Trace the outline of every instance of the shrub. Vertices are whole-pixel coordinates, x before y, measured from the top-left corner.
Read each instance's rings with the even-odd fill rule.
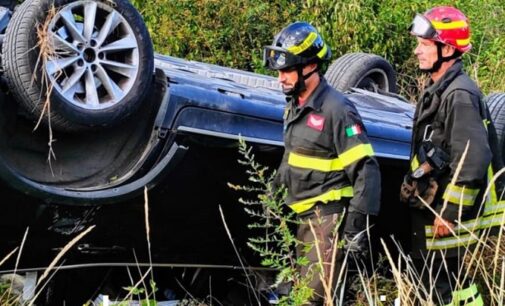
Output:
[[[297,16],[301,7],[287,0],[270,1],[266,0],[231,0],[227,1],[213,0],[189,0],[185,1],[169,0],[155,0],[151,1],[133,0],[133,4],[139,9],[147,24],[157,52],[183,58],[217,64],[252,71],[265,72],[261,65],[262,59],[262,47],[271,42],[273,36],[278,29],[284,26],[291,16]]]
[[[307,0],[307,9],[303,11],[302,16],[316,25],[331,46],[336,56],[340,56],[346,53],[359,51],[373,53],[383,56],[393,64],[398,73],[400,86],[403,94],[410,97],[417,94],[419,85],[419,76],[413,51],[416,42],[409,34],[408,28],[413,17],[417,13],[421,13],[436,5],[447,5],[446,1],[433,1],[423,0],[407,1],[387,0],[383,1],[367,0],[337,1],[325,0]],[[458,0],[450,4],[463,11],[470,20],[472,32],[472,40],[473,48],[468,56],[464,57],[467,70],[480,85],[485,93],[500,91],[505,91],[505,71],[503,46],[505,42],[503,31],[505,27],[505,2],[498,0],[477,1],[473,0]]]
[[[382,1],[370,0],[356,0],[344,1],[322,0],[293,1],[283,0],[231,0],[227,1],[211,0],[189,0],[185,1],[167,0],[132,0],[144,17],[153,39],[157,51],[164,54],[262,73],[269,73],[261,65],[263,46],[270,43],[274,34],[288,24],[297,20],[305,20],[317,26],[331,47],[335,58],[349,52],[363,51],[381,55],[393,64],[398,73],[398,80],[402,94],[412,99],[418,94],[421,76],[416,66],[416,61],[412,51],[416,41],[408,34],[408,27],[415,13],[424,11],[433,6],[447,3],[443,1],[414,0],[410,1],[386,0]],[[469,56],[464,57],[467,70],[480,85],[485,93],[505,91],[505,71],[503,46],[505,42],[505,2],[498,0],[457,0],[450,3],[465,12],[471,21],[473,48]]]

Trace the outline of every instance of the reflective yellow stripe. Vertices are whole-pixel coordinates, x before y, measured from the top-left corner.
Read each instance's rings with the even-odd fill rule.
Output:
[[[487,216],[492,214],[496,214],[505,211],[505,201],[498,201],[496,190],[496,185],[492,181],[494,174],[492,164],[490,164],[488,168],[487,175],[487,182],[488,186],[491,185],[488,192],[486,196],[484,208],[483,216]],[[483,123],[487,131],[488,129],[488,125],[492,122],[489,120],[484,118]]]
[[[458,290],[453,292],[453,302],[456,301],[464,301],[470,298],[475,296],[478,292],[477,286],[474,284],[473,284],[469,287],[464,289]]]
[[[469,287],[464,289],[458,290],[453,292],[452,295],[454,299],[455,300],[460,301],[464,301],[469,299],[470,298],[475,296],[475,294],[479,293],[479,290],[478,290],[476,285],[474,284]]]
[[[314,197],[305,199],[301,201],[295,202],[289,205],[291,209],[292,209],[297,213],[301,213],[308,210],[314,206],[317,202],[326,203],[333,201],[337,201],[344,197],[353,197],[353,188],[349,186],[338,189],[334,189],[327,192],[321,195]]]
[[[457,234],[468,234],[469,231],[475,233],[479,230],[489,228],[496,226],[499,226],[503,224],[505,220],[505,214],[503,212],[485,217],[481,217],[465,221],[460,224],[456,225],[453,231]],[[431,225],[425,227],[425,234],[427,238],[431,240],[433,236],[433,230]]]
[[[413,159],[412,157],[411,166],[411,171],[415,171],[415,170],[420,167],[418,166],[420,165],[419,161],[417,157],[417,155],[414,155]]]
[[[322,58],[326,55],[327,51],[327,49],[328,49],[326,44],[324,44],[322,49],[318,52],[317,56],[319,57],[317,58]]]
[[[471,302],[467,302],[463,305],[468,306],[484,306],[484,303],[481,295],[479,294],[475,300]]]
[[[344,168],[340,159],[339,158],[331,159],[325,159],[313,157],[306,156],[291,152],[288,158],[288,164],[291,166],[300,168],[317,170],[322,172],[339,171],[343,170]]]
[[[474,232],[480,229],[480,218],[476,219],[474,219],[463,222],[454,227],[453,231],[457,234],[468,234],[468,230]],[[426,238],[431,240],[433,236],[433,227],[434,226],[430,225],[429,226],[425,226],[425,232]]]
[[[475,306],[479,306],[484,305],[483,302],[481,295],[480,295],[477,287],[476,284],[473,284],[467,288],[459,290],[453,292],[453,301],[452,301],[454,305],[464,305],[468,306],[470,305]]]
[[[484,126],[486,129],[487,131],[488,129],[488,125],[490,124],[490,120],[486,119],[484,119],[483,122]]]
[[[492,184],[490,192],[490,199],[492,203],[498,203],[496,191],[495,184]],[[488,182],[489,184],[494,176],[494,173],[492,167],[492,165],[491,164],[488,168]]]
[[[294,46],[287,48],[288,51],[296,55],[301,53],[310,47],[314,43],[317,38],[317,34],[313,32],[311,32],[307,37],[300,45]]]
[[[505,211],[505,201],[500,201],[490,205],[487,204],[487,202],[484,208],[484,212],[483,215],[486,216],[492,214],[500,213]]]
[[[432,20],[431,22],[433,26],[436,30],[446,30],[463,28],[468,26],[467,22],[463,20],[450,22],[448,23],[438,21],[434,21]]]
[[[498,200],[497,197],[496,188],[495,184],[491,182],[494,175],[491,164],[488,168],[487,181],[488,185],[492,184],[491,185],[488,193],[486,198],[483,215],[486,216],[503,212],[505,211],[505,200]]]
[[[292,152],[289,154],[288,163],[291,166],[306,169],[310,169],[325,172],[336,171],[340,171],[351,164],[361,159],[366,156],[373,156],[374,152],[372,146],[369,144],[360,144],[342,153],[338,158],[328,159],[307,156]]]
[[[477,196],[479,192],[479,189],[474,189],[468,188],[464,186],[462,187],[452,184],[448,184],[448,185],[443,195],[443,199],[448,201],[454,204],[460,204],[465,206],[469,206],[473,205]]]
[[[488,194],[487,197],[485,206],[486,210],[489,206],[493,206],[494,205],[498,202],[497,197],[496,191],[495,184],[492,184]],[[492,167],[492,165],[491,164],[488,168],[487,181],[488,185],[491,184],[492,178],[494,177],[494,173]]]
[[[457,44],[458,45],[462,46],[466,46],[466,45],[470,44],[470,40],[469,38],[467,39],[458,39],[456,40]]]
[[[505,220],[505,216],[503,212],[481,218],[480,224],[480,228],[483,229],[489,228],[497,226],[501,226],[504,222]]]
[[[426,240],[426,248],[429,250],[440,250],[464,246],[465,247],[475,243],[478,241],[478,237],[476,237],[477,233],[474,235],[462,235],[457,237],[439,238],[432,238]]]
[[[339,157],[344,168],[345,167],[346,167],[356,162],[364,157],[368,156],[372,156],[374,155],[374,151],[371,145],[372,144],[360,144],[342,153]]]

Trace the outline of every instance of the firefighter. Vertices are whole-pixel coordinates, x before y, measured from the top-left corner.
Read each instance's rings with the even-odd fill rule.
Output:
[[[286,202],[302,221],[298,228],[297,239],[302,242],[297,251],[297,256],[305,256],[310,262],[309,266],[299,266],[301,275],[311,278],[309,286],[313,291],[311,305],[322,305],[325,294],[317,265],[319,259],[315,245],[315,239],[310,229],[309,220],[315,228],[326,278],[330,275],[332,249],[339,220],[345,211],[345,217],[341,231],[345,240],[345,251],[349,251],[355,258],[364,259],[368,252],[368,242],[366,227],[369,223],[368,215],[378,215],[380,203],[380,178],[379,167],[374,155],[374,151],[367,137],[365,128],[355,107],[347,98],[330,86],[320,72],[322,66],[331,58],[331,51],[316,29],[306,22],[296,22],[287,26],[276,35],[271,46],[264,47],[264,62],[267,67],[278,72],[278,80],[287,99],[284,117],[284,134],[285,152],[278,171],[277,182],[287,187],[288,191]],[[307,245],[313,246],[307,252]]]
[[[401,188],[401,199],[409,204],[412,227],[411,256],[427,290],[434,286],[433,302],[443,305],[483,305],[483,301],[475,284],[464,280],[464,269],[461,269],[463,255],[477,242],[480,226],[481,204],[493,156],[490,141],[495,132],[489,118],[487,107],[482,101],[482,93],[473,81],[463,71],[462,55],[471,49],[469,21],[461,11],[452,7],[441,6],[430,9],[423,14],[416,15],[410,28],[411,34],[417,37],[417,46],[413,52],[417,57],[420,70],[429,74],[430,79],[419,99],[416,107],[412,137],[411,168]],[[455,174],[466,150],[460,174]]]

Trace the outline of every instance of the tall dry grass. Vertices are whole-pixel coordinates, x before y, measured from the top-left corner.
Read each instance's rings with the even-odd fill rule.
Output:
[[[17,256],[14,269],[14,273],[3,279],[3,282],[0,282],[0,305],[11,306],[26,305],[30,306],[34,305],[35,301],[42,292],[52,278],[58,271],[59,266],[58,266],[67,252],[79,241],[95,228],[95,226],[90,226],[66,244],[58,253],[44,271],[42,275],[38,280],[34,289],[34,295],[29,299],[25,301],[22,297],[22,291],[12,289],[17,279],[19,283],[18,286],[23,286],[23,278],[15,273],[20,261],[20,259],[23,255],[23,248],[29,232],[27,228],[20,245],[20,247],[16,248],[4,257],[0,262],[0,267],[17,252]]]
[[[440,266],[435,263],[435,256],[438,251],[431,251],[424,261],[424,267],[421,272],[416,267],[413,260],[397,241],[390,247],[382,240],[382,249],[372,253],[384,253],[383,258],[375,260],[371,257],[368,269],[360,268],[364,265],[357,265],[358,272],[351,278],[345,267],[350,261],[354,260],[350,254],[345,254],[341,269],[337,270],[335,258],[343,249],[338,246],[339,237],[335,235],[332,256],[332,269],[325,269],[317,240],[310,246],[316,248],[319,259],[312,270],[316,272],[324,284],[325,294],[325,306],[344,305],[393,305],[394,301],[403,305],[434,305],[440,303],[435,288],[435,279],[447,270],[447,262],[443,261]],[[476,283],[487,306],[504,305],[505,285],[505,248],[503,235],[505,220],[493,228],[493,232],[481,228],[478,222],[471,224],[462,221],[462,208],[455,228],[451,230],[453,236],[458,232],[470,233],[476,242],[463,245],[461,257],[463,260],[459,263],[456,283],[453,291],[463,289],[465,283]],[[255,159],[250,149],[241,142],[240,151],[244,158],[240,163],[252,167],[246,172],[251,176],[250,181],[257,184],[246,186],[229,185],[234,189],[257,194],[256,199],[239,201],[247,206],[246,210],[255,218],[270,217],[268,225],[274,224],[272,214],[250,209],[251,205],[263,204],[266,211],[276,210],[270,198],[272,191],[268,183],[270,176],[264,167],[251,161]],[[306,290],[308,282],[296,273],[292,273],[292,290]],[[281,299],[280,305],[305,305],[308,299],[298,300],[292,298],[300,295],[292,294],[290,299]],[[490,191],[490,187],[505,170],[504,168],[495,174],[485,192],[479,210],[484,209],[485,199]],[[454,183],[464,165],[469,145],[468,143],[451,182]],[[257,247],[253,249],[264,256],[273,254],[268,246],[264,248]],[[434,276],[425,287],[423,277],[427,272]],[[429,205],[425,203],[426,209],[432,212],[435,217],[442,217]],[[299,259],[292,259],[286,262],[306,262]],[[349,289],[356,294],[351,296],[345,294]],[[255,240],[264,244],[270,240]],[[365,233],[370,237],[370,226]],[[287,252],[285,256],[294,256],[294,254]],[[286,271],[280,267],[280,275]],[[337,277],[337,287],[333,280]],[[285,224],[288,220],[284,220],[280,224]],[[313,232],[314,237],[318,237],[317,233]],[[450,204],[445,201],[444,207]],[[282,201],[277,205],[284,205]],[[281,216],[274,215],[281,220]]]

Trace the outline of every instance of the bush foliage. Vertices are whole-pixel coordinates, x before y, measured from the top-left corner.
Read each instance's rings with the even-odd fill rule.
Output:
[[[305,20],[314,24],[321,32],[331,47],[335,58],[349,52],[363,51],[378,54],[389,60],[395,67],[399,75],[399,82],[404,94],[409,95],[416,93],[419,77],[415,59],[412,52],[415,42],[409,34],[407,28],[416,12],[422,12],[435,5],[447,3],[439,0],[418,0],[410,1],[388,0],[381,1],[371,0],[353,0],[349,1],[319,0],[294,1],[284,0],[187,0],[183,1],[171,0],[132,0],[133,4],[140,10],[148,26],[157,51],[164,54],[231,67],[264,73],[265,69],[261,66],[262,46],[270,43],[274,34],[287,24],[297,20]],[[505,59],[503,47],[505,43],[505,2],[501,0],[455,0],[451,4],[463,10],[471,20],[473,48],[469,56],[465,56],[466,69],[480,85],[485,93],[505,91]]]
[[[161,53],[183,58],[217,64],[252,71],[263,72],[261,65],[262,53],[262,47],[270,42],[275,30],[281,28],[293,16],[298,16],[302,7],[288,0],[279,0],[275,1],[265,0],[187,0],[183,1],[175,0],[133,0],[133,4],[139,9],[145,20],[151,34],[156,50]]]
[[[337,1],[329,0],[307,0],[306,5],[307,9],[302,12],[301,17],[311,21],[319,28],[322,34],[328,41],[337,57],[346,53],[360,51],[373,53],[383,56],[393,64],[399,76],[400,88],[408,95],[417,91],[419,75],[413,50],[415,46],[415,41],[409,33],[408,28],[413,17],[417,12],[421,13],[436,5],[447,5],[447,1],[420,0],[410,1],[386,0],[382,1],[370,0]],[[472,40],[473,48],[468,56],[464,56],[467,70],[480,85],[485,93],[505,90],[505,60],[503,48],[505,41],[505,2],[501,0],[457,0],[450,3],[464,12],[470,21],[472,32]]]

